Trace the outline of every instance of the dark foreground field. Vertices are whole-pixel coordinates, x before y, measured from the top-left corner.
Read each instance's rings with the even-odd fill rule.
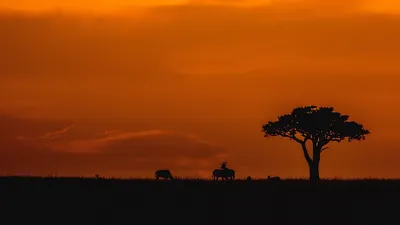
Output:
[[[149,180],[110,180],[55,178],[0,178],[0,188],[1,220],[8,221],[0,224],[41,224],[49,222],[53,224],[211,224],[357,224],[400,224],[400,181],[378,181],[370,180],[348,181],[322,181],[314,183],[307,181],[296,180],[272,181],[246,181],[240,180],[229,182],[221,182],[198,180],[155,181]]]

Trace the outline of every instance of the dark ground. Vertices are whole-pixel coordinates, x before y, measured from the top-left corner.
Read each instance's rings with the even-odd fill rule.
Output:
[[[359,225],[372,224],[400,224],[400,181],[394,180],[322,181],[314,182],[298,180],[268,181],[263,180],[220,182],[200,180],[155,181],[151,180],[105,180],[70,178],[10,178],[0,178],[0,188],[1,220],[8,222],[2,224],[78,224],[241,224],[355,224]]]

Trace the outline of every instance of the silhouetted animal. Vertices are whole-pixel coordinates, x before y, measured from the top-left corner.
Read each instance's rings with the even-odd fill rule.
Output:
[[[231,169],[215,169],[212,176],[214,180],[218,180],[221,176],[222,179],[231,179],[231,180],[235,179],[235,171]]]
[[[248,175],[247,180],[251,180],[253,179],[249,176]]]
[[[272,177],[268,176],[268,180],[280,180],[282,179],[278,176]]]
[[[164,178],[164,180],[169,179],[174,180],[174,179],[170,171],[168,170],[157,170],[155,173],[156,180],[159,180],[160,177]]]

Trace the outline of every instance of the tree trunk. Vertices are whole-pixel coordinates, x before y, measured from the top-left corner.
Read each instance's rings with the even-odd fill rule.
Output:
[[[321,148],[314,144],[313,149],[313,158],[312,163],[309,164],[310,174],[310,180],[316,181],[314,180],[320,180],[319,171],[319,166],[320,158]]]
[[[313,163],[309,165],[309,167],[310,177],[309,177],[311,181],[320,180],[319,171],[319,163]]]
[[[318,146],[315,141],[314,143],[313,141],[313,149],[312,154],[313,152],[313,158],[311,158],[309,153],[308,152],[305,141],[301,143],[304,156],[309,166],[309,172],[310,174],[309,179],[312,180],[320,180],[319,171],[319,167],[321,148],[323,147]]]

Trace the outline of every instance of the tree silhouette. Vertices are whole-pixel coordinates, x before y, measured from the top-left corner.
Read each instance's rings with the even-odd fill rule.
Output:
[[[365,136],[371,133],[361,125],[353,121],[348,121],[349,116],[335,112],[333,107],[304,106],[293,109],[292,113],[281,116],[279,116],[277,121],[271,121],[262,126],[265,137],[280,136],[283,138],[288,138],[297,142],[301,145],[304,156],[309,166],[310,180],[319,180],[319,166],[321,153],[327,149],[327,145],[331,142],[340,142],[348,138],[349,142],[353,140],[365,140]],[[306,144],[308,141],[312,141],[312,159],[307,148]]]

